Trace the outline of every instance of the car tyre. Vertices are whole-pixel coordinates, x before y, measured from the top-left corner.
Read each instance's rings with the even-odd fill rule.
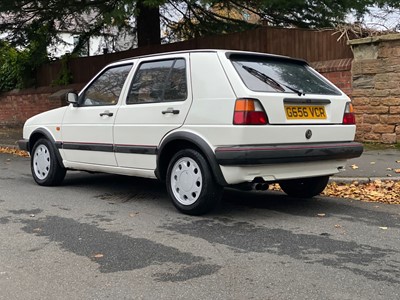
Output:
[[[279,182],[281,189],[288,195],[292,197],[301,198],[311,198],[319,194],[325,189],[327,185],[329,180],[329,176],[322,176],[320,177],[316,177],[306,178],[287,180]]]
[[[37,184],[44,186],[53,186],[61,184],[66,174],[66,169],[62,166],[58,160],[56,155],[56,151],[57,151],[53,145],[48,139],[42,138],[35,143],[31,153],[31,169],[32,175]]]
[[[204,214],[214,209],[219,203],[222,197],[223,187],[217,184],[210,170],[208,163],[202,155],[198,151],[191,149],[184,149],[176,153],[170,161],[167,172],[166,184],[169,195],[175,207],[183,213],[190,215],[199,215]]]

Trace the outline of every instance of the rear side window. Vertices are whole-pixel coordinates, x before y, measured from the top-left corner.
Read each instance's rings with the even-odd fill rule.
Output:
[[[127,101],[127,104],[146,103],[160,102],[181,101],[186,100],[187,96],[186,64],[184,59],[169,59],[171,60],[166,60],[147,62],[140,64],[133,79]]]
[[[341,95],[341,92],[327,81],[304,62],[286,59],[260,56],[254,55],[231,55],[230,58],[236,70],[245,84],[250,90],[262,92],[276,92],[306,94]]]

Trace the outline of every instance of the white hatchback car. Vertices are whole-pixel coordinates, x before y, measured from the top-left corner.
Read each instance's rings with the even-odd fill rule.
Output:
[[[219,202],[224,186],[266,189],[269,183],[278,182],[285,193],[294,197],[311,197],[321,193],[328,183],[329,176],[343,169],[347,159],[360,156],[363,150],[362,144],[353,142],[356,128],[353,110],[350,99],[331,83],[315,71],[304,61],[280,56],[249,52],[222,50],[194,50],[145,56],[120,61],[107,66],[85,86],[79,94],[68,93],[69,105],[34,116],[25,122],[20,148],[30,152],[32,176],[39,185],[56,185],[62,182],[68,169],[120,174],[160,179],[165,182],[173,203],[181,212],[195,215],[208,212]]]

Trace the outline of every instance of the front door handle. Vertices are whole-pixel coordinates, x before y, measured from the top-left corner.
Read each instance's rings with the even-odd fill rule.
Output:
[[[167,110],[162,111],[162,114],[175,114],[173,115],[179,114],[180,111],[178,110],[176,110],[172,108],[168,108]]]
[[[107,111],[100,113],[100,116],[107,116],[112,117],[113,115],[113,113],[108,111]]]

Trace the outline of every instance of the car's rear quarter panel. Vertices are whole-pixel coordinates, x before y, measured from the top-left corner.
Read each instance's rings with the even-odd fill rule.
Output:
[[[244,84],[224,52],[216,53],[191,53],[191,64],[193,96],[193,104],[182,129],[189,130],[205,139],[213,149],[224,146],[253,145],[279,145],[317,143],[342,142],[353,141],[355,134],[355,125],[341,125],[346,103],[351,100],[344,94],[330,97],[322,95],[308,95],[312,99],[328,99],[332,102],[326,106],[327,120],[305,120],[287,121],[285,115],[283,98],[298,98],[305,97],[289,93],[265,93],[250,91]],[[252,180],[256,177],[261,177],[267,181],[274,181],[284,179],[328,175],[337,173],[339,169],[344,167],[346,160],[338,160],[296,163],[288,163],[248,166],[220,166],[227,183],[233,184]],[[270,124],[258,126],[241,126],[233,125],[233,120],[235,100],[243,97],[255,98],[261,101],[268,116]],[[307,138],[305,134],[308,129],[312,129],[312,138]]]
[[[290,121],[286,120],[283,103],[284,98],[305,97],[286,93],[263,93],[250,91],[244,84],[230,62],[223,53],[214,53],[191,53],[192,86],[193,90],[193,104],[183,127],[194,131],[207,138],[208,142],[215,147],[229,145],[285,144],[348,141],[354,140],[356,125],[341,125],[346,102],[350,101],[345,94],[338,96],[310,95],[309,98],[316,99],[331,99],[331,104],[326,105],[328,120],[302,120]],[[271,124],[256,126],[241,126],[233,125],[233,120],[235,100],[244,97],[259,99],[262,103]],[[304,134],[308,129],[312,129],[312,137],[308,140]]]

